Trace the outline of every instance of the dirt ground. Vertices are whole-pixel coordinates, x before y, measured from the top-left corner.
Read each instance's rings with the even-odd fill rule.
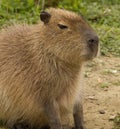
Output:
[[[86,71],[85,76],[85,97],[84,108],[85,122],[87,126],[88,129],[113,129],[114,127],[114,125],[112,119],[114,119],[118,112],[119,114],[120,112],[120,58],[112,57],[101,57],[96,59],[92,62],[88,62]]]

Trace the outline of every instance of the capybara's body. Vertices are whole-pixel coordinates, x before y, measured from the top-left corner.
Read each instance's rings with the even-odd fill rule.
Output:
[[[74,113],[74,108],[76,104],[81,102],[82,90],[82,83],[80,82],[81,78],[83,63],[88,60],[93,58],[97,54],[98,40],[96,34],[82,18],[74,13],[59,9],[49,9],[50,17],[46,20],[47,17],[41,17],[43,23],[36,25],[15,25],[2,30],[0,33],[0,119],[4,122],[7,127],[13,128],[15,124],[19,123],[28,122],[32,127],[34,126],[41,127],[45,125],[50,125],[52,129],[62,129],[61,124],[62,119],[68,115],[66,114]]]

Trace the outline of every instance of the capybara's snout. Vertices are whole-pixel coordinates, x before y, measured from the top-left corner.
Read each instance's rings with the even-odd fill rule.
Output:
[[[91,31],[91,27],[90,30],[85,33],[86,42],[88,50],[91,56],[94,57],[97,55],[99,46],[99,39],[96,33],[92,30]]]

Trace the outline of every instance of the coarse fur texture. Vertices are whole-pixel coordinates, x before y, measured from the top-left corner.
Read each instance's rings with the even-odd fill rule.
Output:
[[[82,69],[84,62],[91,59],[96,56],[97,51],[98,49],[96,44],[88,45],[88,40],[93,39],[97,37],[95,33],[89,25],[84,21],[82,17],[72,12],[60,9],[55,9],[51,8],[48,11],[51,16],[48,23],[40,22],[40,24],[34,25],[15,25],[2,30],[0,33],[0,119],[5,122],[6,127],[13,127],[16,122],[21,123],[27,121],[30,125],[32,127],[36,126],[41,127],[44,125],[49,124],[49,118],[47,115],[45,108],[47,106],[55,100],[59,108],[59,112],[62,123],[67,115],[73,113],[73,109],[75,104],[82,101],[81,99],[83,86],[81,80],[83,74]],[[63,24],[66,28],[62,29],[58,26]]]

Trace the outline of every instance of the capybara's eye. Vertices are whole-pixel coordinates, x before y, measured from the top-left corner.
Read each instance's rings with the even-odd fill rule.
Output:
[[[67,26],[62,24],[58,24],[58,27],[61,29],[67,29],[69,27]]]

